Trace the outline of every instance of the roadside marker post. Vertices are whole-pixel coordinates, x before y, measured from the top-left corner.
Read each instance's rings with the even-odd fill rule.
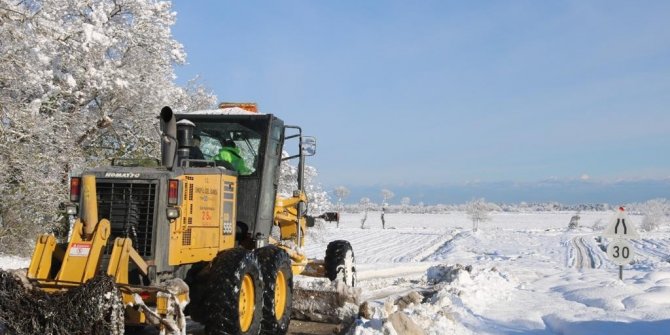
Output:
[[[628,217],[623,207],[620,207],[608,226],[601,236],[613,239],[609,244],[607,248],[607,254],[614,264],[619,265],[619,276],[620,280],[623,280],[623,266],[631,262],[633,254],[632,247],[628,239],[640,238],[633,224]]]

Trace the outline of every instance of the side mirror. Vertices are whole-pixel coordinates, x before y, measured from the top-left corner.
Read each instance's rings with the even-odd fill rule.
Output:
[[[312,156],[316,154],[316,138],[311,136],[303,136],[302,139],[301,145],[302,149],[302,155],[305,156]]]

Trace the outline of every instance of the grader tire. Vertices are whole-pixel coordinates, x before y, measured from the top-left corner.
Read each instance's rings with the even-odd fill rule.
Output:
[[[261,334],[274,335],[283,335],[287,333],[292,309],[293,283],[293,275],[291,267],[291,262],[286,252],[278,247],[270,245],[256,250],[255,252],[260,262],[265,289],[263,293],[263,316],[261,326]]]
[[[263,294],[264,287],[261,275],[260,268],[256,255],[242,248],[236,248],[220,252],[212,262],[211,268],[204,286],[207,295],[202,298],[201,310],[208,311],[208,317],[204,321],[206,335],[255,335],[259,333],[262,318]]]
[[[344,240],[337,240],[329,243],[326,250],[325,263],[326,277],[332,281],[339,280],[348,286],[354,287],[356,283],[355,259],[353,249],[350,243]]]

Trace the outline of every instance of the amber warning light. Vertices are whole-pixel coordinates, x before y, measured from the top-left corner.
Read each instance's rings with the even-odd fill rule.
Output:
[[[233,108],[235,107],[243,109],[249,112],[258,113],[258,107],[256,103],[248,103],[228,102],[221,102],[218,107],[221,109],[229,108]]]

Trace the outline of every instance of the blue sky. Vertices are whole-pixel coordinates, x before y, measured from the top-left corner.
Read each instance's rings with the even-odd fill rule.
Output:
[[[360,187],[456,184],[566,180],[615,181],[623,179],[670,179],[670,1],[194,1],[176,0],[174,6],[178,20],[173,32],[188,53],[188,64],[177,69],[179,84],[197,75],[224,101],[256,101],[263,112],[276,114],[288,123],[301,125],[306,133],[318,137],[318,154],[309,162],[319,170],[319,179],[327,188],[337,186]]]

